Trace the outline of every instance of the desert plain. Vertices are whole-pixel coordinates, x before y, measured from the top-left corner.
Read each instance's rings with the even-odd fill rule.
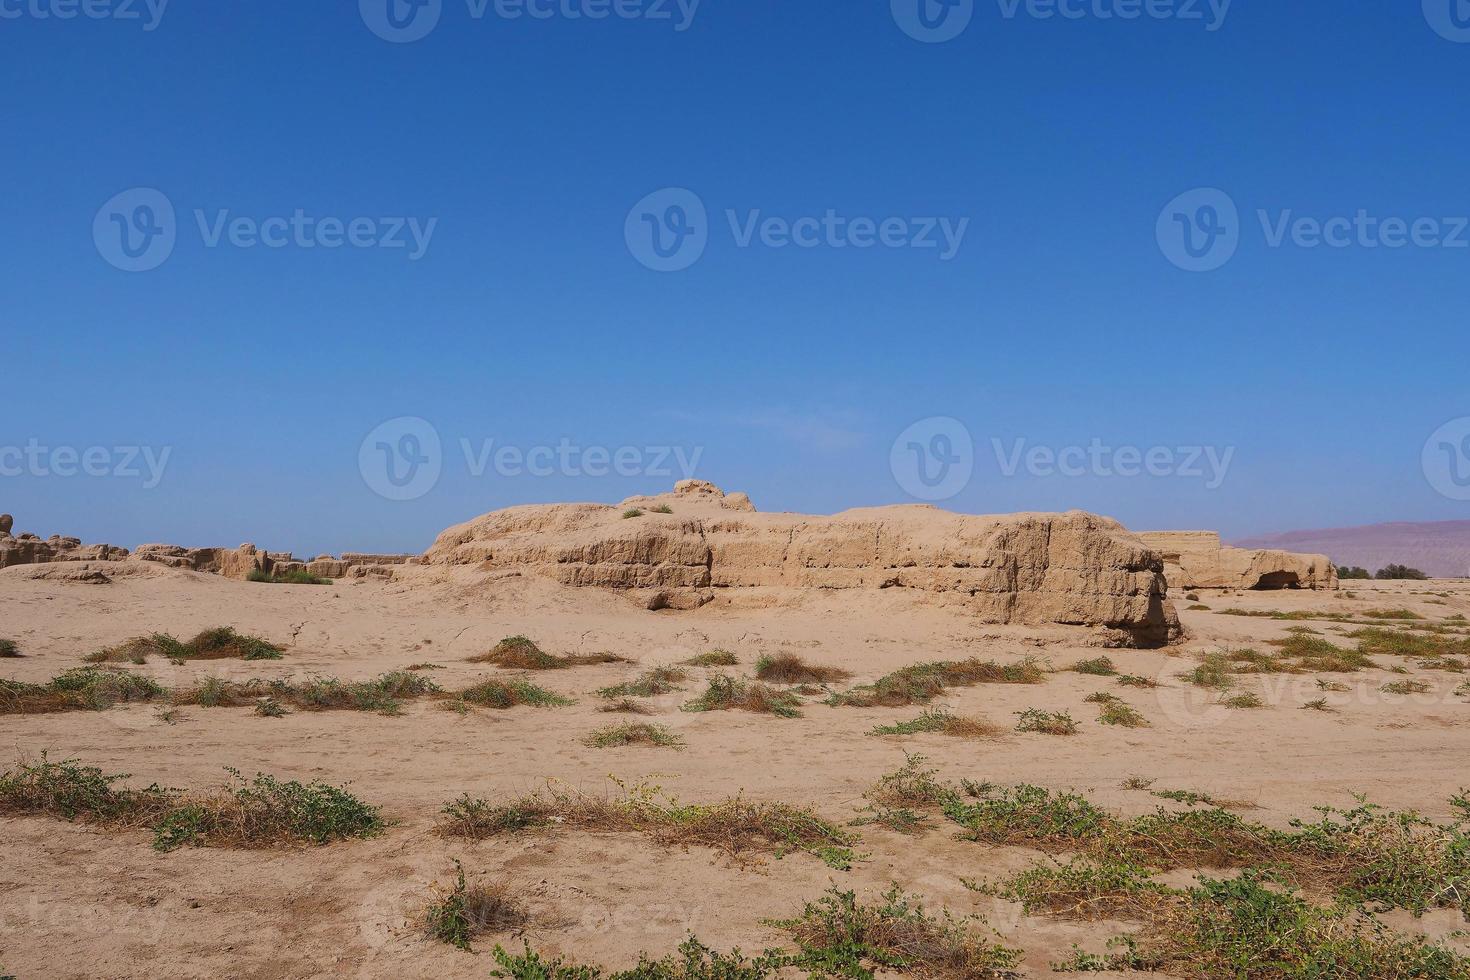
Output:
[[[1118,822],[1160,814],[1221,814],[1286,834],[1327,806],[1349,812],[1364,800],[1442,828],[1470,816],[1454,804],[1470,783],[1470,665],[1457,656],[1381,652],[1394,636],[1418,637],[1453,651],[1469,645],[1470,581],[1322,582],[1311,588],[1183,588],[1127,529],[1102,530],[1129,551],[1109,573],[1059,585],[1062,598],[1027,605],[988,579],[971,589],[1010,596],[1000,605],[913,576],[934,566],[973,571],[946,550],[970,533],[927,508],[863,512],[856,525],[898,526],[932,555],[838,582],[830,568],[869,566],[830,541],[809,545],[801,574],[711,584],[720,563],[629,530],[650,521],[711,537],[718,522],[758,520],[740,505],[675,494],[590,511],[520,518],[514,534],[474,524],[441,540],[425,559],[310,584],[240,579],[156,562],[117,560],[18,564],[0,571],[0,634],[19,654],[0,660],[12,701],[73,669],[141,674],[167,693],[88,710],[5,710],[0,773],[66,760],[124,777],[115,786],[229,791],[236,772],[343,788],[381,813],[377,830],[323,842],[202,839],[160,850],[154,827],[0,804],[0,974],[18,977],[485,977],[502,968],[494,948],[619,971],[670,955],[692,935],[713,951],[799,950],[790,921],[824,897],[849,892],[869,906],[892,889],[1008,954],[983,967],[978,959],[864,961],[874,976],[1048,976],[1150,925],[1142,904],[1028,906],[1006,883],[1029,868],[1106,855],[964,820],[976,805],[1024,786],[1083,797]],[[808,811],[844,837],[814,846],[734,835],[726,842],[550,817],[462,837],[444,809],[467,794],[493,808],[524,799],[782,804]],[[1463,880],[1430,889],[1429,901],[1354,901],[1397,938],[1422,937],[1451,954],[1469,954]],[[398,672],[426,679],[438,693],[407,694],[384,710],[319,709],[288,702],[262,712],[272,681],[367,681]],[[141,636],[189,637],[225,625],[280,648],[278,659],[198,659],[158,654],[97,664],[95,655]],[[510,910],[473,921],[467,950],[435,936],[426,912],[454,896],[461,868],[468,886],[503,896]],[[913,698],[843,697],[917,665],[976,661],[989,669]],[[1148,880],[1188,890],[1200,875],[1228,881],[1250,861],[1155,861]],[[491,680],[530,683],[561,701],[499,708],[455,695]],[[1012,556],[1009,590],[1046,592],[1055,582],[1057,525],[1047,525],[1051,564],[1026,585],[1027,548],[1010,541],[993,553]],[[781,710],[693,710],[714,684],[766,691]],[[944,801],[885,797],[880,781],[907,766],[954,794]],[[1302,641],[1358,652],[1368,634],[1381,648],[1348,665],[1281,659]],[[513,636],[564,662],[542,670],[483,660]],[[1292,882],[1317,906],[1342,902],[1340,870]],[[653,725],[667,744],[598,745],[597,733],[624,725]],[[181,696],[214,679],[253,694],[215,707]],[[945,714],[973,723],[950,731],[874,732]],[[569,543],[577,561],[524,539],[528,523]],[[1071,734],[1025,729],[1031,711],[1068,719]],[[666,683],[628,696],[612,691],[664,666]],[[1159,966],[1163,976],[1212,976],[1187,958]],[[1097,622],[1071,611],[1076,594],[1099,592]],[[573,567],[638,567],[638,580],[568,571]],[[809,681],[769,672],[787,656],[814,670]],[[1124,963],[1096,960],[1091,976],[1133,976]],[[1422,965],[1338,976],[1429,976]],[[788,962],[772,974],[800,978],[818,970]],[[1094,562],[1105,548],[1088,537],[1076,550]],[[1150,627],[1129,637],[1120,616]],[[1220,976],[1286,976],[1252,969]],[[615,530],[627,549],[602,547]]]

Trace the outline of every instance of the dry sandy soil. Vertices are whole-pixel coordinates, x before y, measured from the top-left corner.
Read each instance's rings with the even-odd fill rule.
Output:
[[[1402,677],[1378,670],[1343,677],[1353,690],[1329,695],[1335,712],[1299,710],[1320,695],[1313,676],[1242,678],[1268,705],[1255,711],[1228,711],[1176,677],[1199,651],[1281,638],[1292,623],[1219,614],[1225,608],[1348,612],[1405,607],[1433,620],[1470,612],[1470,583],[1345,583],[1345,592],[1205,594],[1206,612],[1175,595],[1189,639],[1165,651],[1100,650],[1087,630],[987,626],[898,592],[823,592],[773,609],[646,612],[606,593],[511,576],[491,582],[447,581],[429,588],[366,580],[321,587],[254,584],[162,569],[100,585],[34,580],[34,567],[0,572],[0,635],[16,640],[27,657],[0,661],[0,676],[38,683],[79,664],[87,652],[156,630],[182,636],[225,623],[286,646],[284,660],[134,666],[173,688],[207,677],[303,677],[315,673],[357,681],[426,661],[444,665],[430,676],[448,689],[506,672],[464,661],[510,634],[526,634],[553,652],[611,651],[637,662],[537,673],[537,683],[578,700],[574,707],[480,710],[464,716],[412,701],[401,718],[342,711],[259,717],[249,708],[182,708],[168,721],[155,706],[0,718],[0,770],[47,752],[132,775],[132,783],[201,788],[224,783],[226,767],[349,786],[393,820],[382,837],[293,850],[151,849],[149,834],[32,817],[0,818],[0,971],[21,977],[126,977],[489,976],[495,943],[519,949],[522,933],[482,937],[473,955],[427,939],[411,921],[461,859],[472,880],[510,879],[535,913],[523,935],[541,950],[611,967],[629,967],[642,950],[661,957],[691,932],[714,948],[756,951],[790,941],[765,920],[793,914],[835,884],[871,897],[895,882],[934,908],[984,916],[1009,944],[1025,948],[1024,974],[1044,977],[1075,942],[1097,951],[1127,924],[1050,922],[962,885],[1025,868],[1036,853],[960,841],[942,822],[918,837],[864,826],[853,870],[837,871],[807,853],[740,863],[707,848],[667,849],[636,836],[555,831],[469,843],[433,833],[439,808],[462,793],[504,800],[557,780],[592,793],[611,792],[610,774],[629,781],[651,776],[680,800],[714,802],[734,795],[806,805],[841,824],[856,817],[873,782],[919,751],[947,778],[1074,789],[1129,815],[1170,804],[1120,785],[1130,775],[1259,806],[1249,816],[1282,828],[1317,805],[1353,806],[1354,794],[1450,820],[1449,798],[1470,780],[1470,702],[1453,694],[1464,676],[1415,669],[1433,693],[1392,697],[1379,686]],[[1038,686],[984,685],[950,692],[943,704],[1002,725],[1009,733],[987,739],[870,736],[872,727],[913,718],[921,709],[835,709],[810,696],[802,718],[679,710],[711,672],[697,669],[682,693],[652,700],[656,720],[683,735],[687,749],[587,748],[581,738],[626,716],[599,713],[596,689],[715,648],[734,650],[746,675],[760,654],[785,651],[854,672],[854,684],[920,661],[978,656],[1008,662],[1039,656],[1056,668],[1106,654],[1125,672],[1159,679],[1157,690],[1119,689],[1112,679],[1057,671]],[[1101,689],[1124,695],[1152,724],[1136,730],[1099,725],[1088,695]],[[1011,732],[1017,711],[1068,710],[1082,725],[1073,738]],[[1442,938],[1465,926],[1457,912],[1389,921]],[[1329,636],[1343,626],[1312,623]]]

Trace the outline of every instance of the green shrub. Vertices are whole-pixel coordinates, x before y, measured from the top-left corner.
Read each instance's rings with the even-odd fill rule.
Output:
[[[1019,720],[1015,731],[1067,736],[1077,734],[1079,724],[1066,712],[1048,712],[1037,709],[1028,709],[1018,713]]]
[[[596,748],[609,748],[639,745],[659,747],[684,748],[684,739],[664,726],[651,724],[625,724],[602,729],[592,733],[584,738],[584,744]]]
[[[123,703],[148,702],[167,695],[167,691],[150,678],[122,670],[89,666],[68,670],[42,685],[0,679],[0,714],[41,714],[71,711],[101,711]]]
[[[491,976],[521,980],[765,980],[789,964],[789,958],[777,950],[768,951],[758,958],[748,959],[737,949],[728,954],[715,952],[691,937],[680,946],[677,954],[654,962],[643,955],[635,969],[610,974],[597,967],[571,965],[561,958],[545,960],[526,941],[522,953],[514,956],[497,945],[493,954],[501,969],[492,972]]]
[[[737,666],[739,662],[738,657],[732,652],[721,649],[717,649],[707,653],[696,656],[683,662],[685,666],[706,667],[728,667]]]
[[[470,952],[472,938],[486,932],[501,932],[522,926],[528,919],[527,912],[511,897],[509,885],[503,882],[487,885],[468,886],[462,863],[455,859],[456,885],[439,895],[421,915],[425,930],[430,937]]]
[[[784,718],[794,718],[802,716],[799,708],[801,701],[796,695],[761,683],[753,683],[723,675],[718,675],[709,679],[707,689],[697,698],[683,705],[683,711],[702,712],[737,709],[757,713],[765,713]]]
[[[458,693],[456,697],[465,703],[493,709],[507,709],[523,705],[539,707],[559,707],[573,705],[575,701],[544,689],[527,681],[517,679],[509,681],[491,680],[470,687]]]
[[[656,667],[644,673],[631,681],[600,689],[598,695],[609,700],[622,697],[652,697],[667,694],[680,689],[679,685],[688,678],[687,672],[681,669],[672,667]]]
[[[154,829],[154,848],[166,852],[188,844],[245,847],[308,843],[322,845],[335,840],[376,835],[386,826],[378,810],[343,789],[316,782],[282,781],[262,773],[247,781],[236,769],[226,769],[239,785],[233,790],[184,802],[163,816]]]
[[[19,815],[45,815],[72,821],[80,819],[105,823],[128,825],[145,823],[170,806],[174,794],[155,785],[143,790],[119,789],[112,784],[129,778],[128,774],[107,775],[99,768],[82,765],[76,758],[52,763],[44,752],[38,765],[19,764],[16,769],[0,774],[0,813]]]
[[[1044,682],[1045,674],[1038,662],[1029,658],[1016,664],[1006,665],[973,658],[962,662],[945,661],[915,664],[884,676],[871,685],[863,685],[828,697],[827,704],[835,706],[862,707],[896,707],[929,703],[951,687],[968,687],[986,683],[1005,684],[1038,684]]]
[[[881,970],[932,977],[981,978],[1011,977],[1021,958],[1021,951],[1000,945],[977,933],[975,919],[954,919],[947,911],[941,919],[926,913],[922,905],[895,886],[875,905],[860,904],[855,893],[834,888],[817,902],[807,904],[798,918],[771,923],[791,934],[800,949],[793,962],[815,976],[864,978]]]

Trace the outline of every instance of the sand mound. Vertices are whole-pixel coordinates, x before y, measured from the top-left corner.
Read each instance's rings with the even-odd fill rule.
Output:
[[[1125,631],[1140,643],[1159,644],[1177,634],[1177,617],[1166,599],[1162,559],[1116,521],[1083,512],[981,516],[953,514],[922,505],[860,509],[829,516],[757,513],[744,495],[727,496],[712,484],[686,480],[672,494],[631,499],[617,506],[587,504],[522,506],[488,514],[443,532],[422,560],[430,566],[469,566],[543,576],[568,586],[623,590],[650,608],[696,608],[716,598],[737,601],[742,591],[912,589],[958,603],[983,622],[1099,626]]]
[[[112,561],[71,560],[62,562],[22,565],[0,569],[0,579],[23,581],[44,581],[83,584],[106,584],[119,579],[148,579],[181,576],[185,573],[154,565],[128,561]]]

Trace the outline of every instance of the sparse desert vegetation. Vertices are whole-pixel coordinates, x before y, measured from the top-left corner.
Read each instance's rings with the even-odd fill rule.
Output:
[[[154,656],[178,662],[193,660],[239,659],[248,661],[281,659],[284,653],[280,647],[259,637],[237,633],[232,627],[218,627],[202,631],[185,643],[168,634],[155,633],[145,637],[136,637],[115,646],[101,649],[85,657],[86,661],[92,663],[122,663],[144,664]]]
[[[546,653],[532,639],[518,635],[503,639],[495,647],[483,654],[468,658],[468,662],[494,665],[501,668],[532,671],[565,669],[587,665],[625,662],[623,658],[607,653],[597,653],[581,655],[554,655]]]
[[[981,684],[1042,684],[1046,674],[1036,660],[1030,658],[1009,666],[973,658],[962,662],[945,661],[915,664],[879,678],[876,682],[832,695],[827,703],[834,706],[857,707],[897,707],[929,703],[949,689],[969,687]]]
[[[667,795],[657,786],[638,784],[622,787],[615,796],[597,796],[554,785],[541,792],[498,803],[465,795],[445,806],[437,829],[445,836],[481,839],[517,832],[549,829],[642,834],[665,845],[707,847],[737,855],[753,852],[780,856],[795,851],[807,851],[836,867],[851,865],[854,838],[808,809],[781,803],[760,803],[736,797],[717,804],[685,804]]]
[[[738,656],[732,652],[721,649],[717,649],[693,657],[683,662],[685,666],[704,667],[731,667],[739,665]]]
[[[260,774],[248,780],[235,770],[228,770],[234,784],[213,792],[183,793],[153,784],[140,790],[114,785],[130,776],[108,773],[75,760],[52,762],[44,755],[37,764],[24,764],[0,774],[0,814],[48,816],[118,828],[150,827],[155,849],[166,852],[185,845],[248,848],[328,843],[339,839],[377,835],[385,826],[378,809],[362,802],[344,789],[319,783],[304,784]]]
[[[1113,661],[1108,656],[1080,661],[1068,669],[1076,673],[1094,676],[1116,676],[1118,671]]]
[[[717,675],[709,680],[706,690],[693,700],[683,705],[683,710],[693,712],[736,710],[774,715],[783,718],[801,717],[801,699],[790,692],[758,682],[751,682],[723,675]]]
[[[1079,729],[1077,723],[1066,711],[1051,712],[1039,709],[1028,709],[1018,713],[1019,719],[1015,731],[1052,735],[1065,736],[1076,735]]]
[[[440,889],[433,900],[420,916],[425,933],[432,938],[466,951],[471,951],[473,940],[486,933],[503,933],[524,925],[529,919],[529,913],[515,898],[511,884],[503,880],[471,885],[467,881],[463,865],[455,860],[456,880],[452,886]]]
[[[258,583],[284,585],[303,585],[320,586],[333,584],[331,579],[320,577],[301,569],[292,570],[282,574],[273,574],[257,568],[248,574],[247,581]]]
[[[93,667],[69,669],[45,684],[33,684],[0,679],[0,715],[45,714],[68,711],[102,711],[119,704],[154,701],[168,696],[166,689],[148,677],[116,669]]]
[[[760,656],[756,665],[756,676],[760,681],[789,685],[818,685],[838,683],[847,680],[852,676],[849,671],[835,667],[812,664],[793,653]]]
[[[611,699],[634,697],[646,698],[664,695],[680,690],[682,685],[688,678],[688,674],[685,670],[674,667],[655,667],[632,680],[616,685],[600,689],[598,693],[600,697]]]
[[[601,729],[584,737],[584,744],[596,748],[613,748],[631,746],[640,746],[682,748],[684,744],[684,739],[664,726],[651,724],[624,724]]]
[[[924,733],[938,733],[958,738],[986,738],[1001,735],[1006,730],[981,719],[955,715],[947,711],[932,709],[909,721],[874,728],[870,734],[882,736],[889,735],[910,735]]]
[[[886,969],[931,978],[1010,978],[1021,957],[1021,950],[1003,946],[977,920],[953,918],[947,911],[941,917],[927,913],[921,903],[895,886],[870,905],[860,902],[855,892],[834,888],[816,902],[808,903],[799,916],[774,923],[792,936],[799,950],[791,964],[809,970],[813,976],[865,977]]]
[[[128,852],[166,865],[208,907],[207,877],[190,856],[149,857],[149,849],[271,849],[272,872],[297,889],[311,848],[328,843],[402,890],[335,878],[341,902],[297,912],[319,929],[347,916],[342,948],[360,957],[366,928],[393,963],[451,972],[467,964],[528,979],[692,980],[881,974],[952,979],[1040,974],[1046,964],[1214,980],[1226,964],[1242,964],[1248,980],[1291,980],[1323,970],[1334,980],[1456,977],[1461,940],[1419,941],[1416,914],[1439,936],[1467,910],[1470,804],[1422,792],[1441,778],[1470,686],[1470,637],[1454,622],[1377,615],[1434,608],[1400,593],[1374,593],[1334,620],[1269,616],[1191,619],[1192,639],[1157,651],[970,627],[926,638],[875,642],[725,625],[740,613],[716,607],[705,630],[633,603],[631,639],[525,614],[509,579],[506,620],[462,637],[442,622],[375,626],[383,635],[332,637],[300,604],[348,601],[368,588],[245,590],[254,602],[288,602],[292,617],[216,612],[209,620],[246,622],[290,658],[247,664],[228,630],[186,643],[159,633],[108,648],[117,660],[44,669],[169,615],[147,615],[63,643],[31,618],[13,628],[33,646],[0,684],[0,712],[15,716],[23,747],[26,728],[59,725],[105,746],[87,761],[16,763],[0,779],[0,813],[24,863],[55,868],[38,835],[86,834],[84,845],[129,870]],[[1290,769],[1290,802],[1282,803],[1284,760],[1242,754],[1258,730],[1318,745],[1312,767]],[[1414,774],[1384,809],[1350,795],[1385,778],[1378,764],[1391,758]],[[1183,698],[1212,751],[1199,758],[1177,708]],[[607,889],[595,868],[605,857],[639,899]],[[714,938],[694,906],[746,923]],[[510,633],[522,631],[474,660],[475,638]],[[1064,936],[1037,929],[1034,918],[1066,919]],[[1327,604],[1304,592],[1283,613]],[[1117,768],[1106,747],[1140,753]],[[434,790],[405,793],[384,775]],[[1414,757],[1440,761],[1432,779]]]

